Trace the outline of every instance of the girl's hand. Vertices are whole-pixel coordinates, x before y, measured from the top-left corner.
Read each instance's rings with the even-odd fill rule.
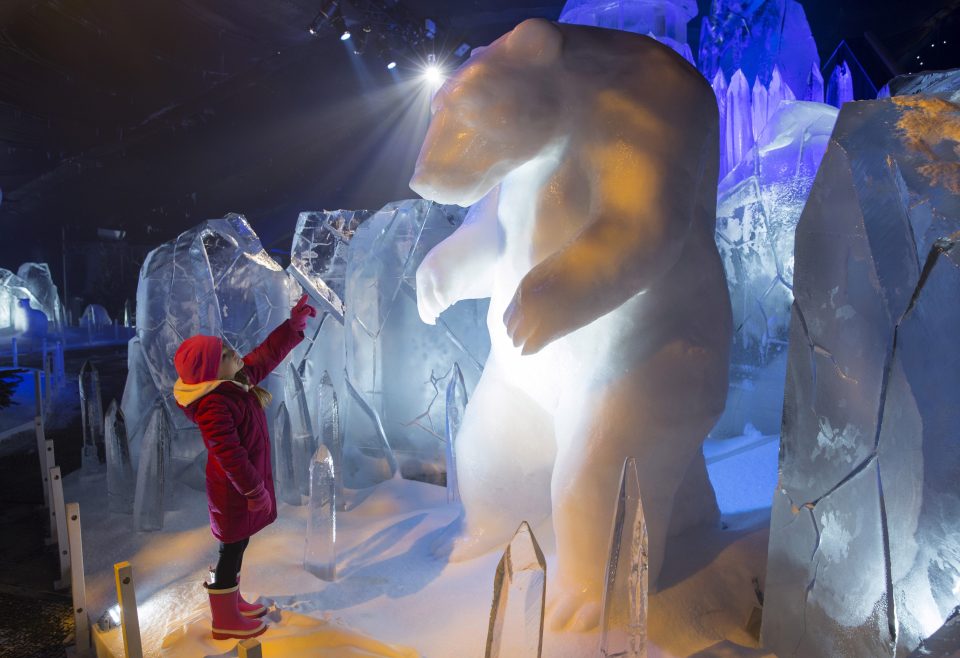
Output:
[[[317,313],[316,309],[307,303],[308,295],[304,294],[290,312],[290,326],[296,331],[301,332],[305,330],[308,317],[315,317]]]
[[[270,508],[271,504],[270,497],[262,482],[256,489],[246,494],[247,502],[247,508],[249,512],[256,512]]]

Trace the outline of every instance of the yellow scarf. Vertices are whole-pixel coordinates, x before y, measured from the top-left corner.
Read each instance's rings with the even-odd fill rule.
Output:
[[[180,406],[185,407],[212,391],[225,382],[231,383],[241,388],[245,391],[249,391],[250,387],[240,382],[233,380],[212,380],[190,384],[184,382],[179,377],[173,387],[175,399]]]

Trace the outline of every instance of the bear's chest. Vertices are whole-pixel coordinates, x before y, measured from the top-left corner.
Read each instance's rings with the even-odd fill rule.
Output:
[[[521,276],[571,241],[591,219],[588,181],[576,163],[557,152],[553,157],[539,158],[517,169],[502,181],[499,199],[498,216],[505,242],[505,264]]]

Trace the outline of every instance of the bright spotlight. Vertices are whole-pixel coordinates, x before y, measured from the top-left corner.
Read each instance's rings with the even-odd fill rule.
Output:
[[[341,41],[345,41],[350,39],[351,38],[351,34],[349,30],[344,30],[341,35],[340,38]]]
[[[397,65],[396,61],[390,61],[386,66],[387,70],[391,70],[396,69]]]
[[[434,64],[431,64],[425,68],[423,75],[425,80],[433,86],[439,86],[444,80],[444,75],[440,67]]]

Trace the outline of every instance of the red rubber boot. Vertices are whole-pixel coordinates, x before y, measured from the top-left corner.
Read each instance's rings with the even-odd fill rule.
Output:
[[[263,621],[246,617],[239,612],[238,606],[239,590],[238,585],[228,589],[211,589],[207,587],[212,617],[212,637],[217,640],[230,639],[245,639],[258,636],[266,630],[267,626]]]
[[[267,607],[261,604],[255,603],[250,603],[244,600],[242,594],[238,594],[238,609],[243,616],[250,618],[258,618],[264,616],[267,612]],[[238,573],[237,578],[238,588],[240,581],[240,576]]]

